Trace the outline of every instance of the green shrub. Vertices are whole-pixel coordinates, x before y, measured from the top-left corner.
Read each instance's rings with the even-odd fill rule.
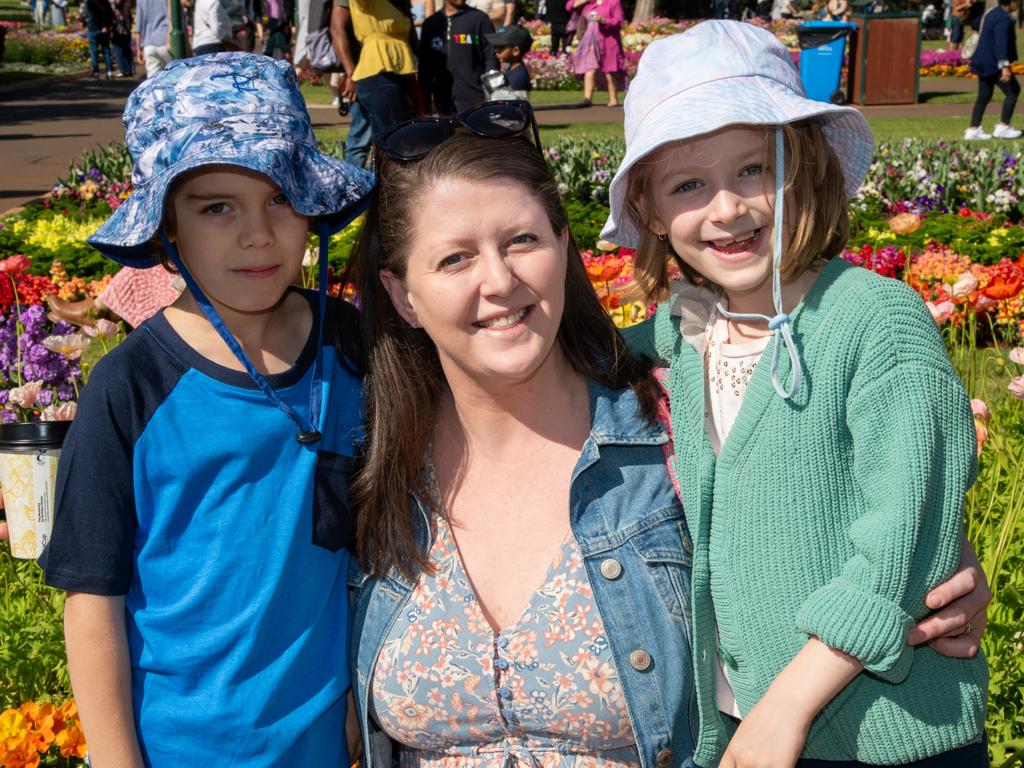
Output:
[[[61,701],[71,695],[64,648],[63,619],[64,593],[43,584],[42,572],[34,562],[13,559],[7,546],[0,546],[0,592],[5,597],[0,603],[0,689],[0,710],[17,707],[26,701],[53,700]]]

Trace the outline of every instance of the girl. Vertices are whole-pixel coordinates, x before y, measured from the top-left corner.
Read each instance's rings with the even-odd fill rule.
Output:
[[[987,765],[982,732],[987,674],[984,658],[952,659],[906,645],[906,630],[925,613],[925,590],[954,569],[960,542],[963,495],[973,480],[975,440],[967,398],[926,307],[908,287],[836,259],[847,239],[846,197],[855,193],[871,158],[871,133],[858,111],[806,100],[787,51],[771,34],[744,23],[712,21],[648,47],[626,105],[627,153],[611,186],[611,213],[604,237],[637,248],[637,281],[651,298],[669,298],[635,337],[636,346],[671,361],[667,385],[689,527],[695,537],[693,588],[695,680],[700,716],[696,761],[704,766],[781,766],[830,764]],[[675,262],[688,280],[669,284],[668,263]],[[979,615],[965,622],[964,633],[973,632]]]

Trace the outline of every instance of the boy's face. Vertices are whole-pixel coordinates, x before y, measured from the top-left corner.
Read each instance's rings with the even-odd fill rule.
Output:
[[[515,63],[521,58],[518,46],[506,45],[505,46],[495,47],[495,53],[500,63]]]
[[[169,200],[174,223],[173,241],[186,267],[213,304],[239,312],[249,313],[266,311],[275,307],[299,271],[307,242],[308,218],[295,212],[277,186],[266,176],[242,168],[227,166],[210,166],[195,171],[176,183]]]

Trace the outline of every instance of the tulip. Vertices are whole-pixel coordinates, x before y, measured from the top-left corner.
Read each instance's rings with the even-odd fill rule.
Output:
[[[1019,399],[1024,400],[1024,374],[1011,379],[1008,385],[1008,390],[1011,395]]]

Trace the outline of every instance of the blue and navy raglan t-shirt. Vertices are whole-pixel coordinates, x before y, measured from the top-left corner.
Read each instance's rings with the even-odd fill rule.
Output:
[[[353,522],[347,508],[347,490],[361,418],[361,383],[351,364],[334,350],[332,327],[342,334],[356,334],[356,309],[332,300],[324,348],[321,444],[299,444],[296,424],[270,402],[245,373],[218,366],[196,352],[177,335],[160,312],[96,364],[60,456],[53,537],[41,561],[48,584],[70,591],[125,597],[135,721],[145,761],[156,768],[190,766],[349,766],[344,730],[348,677],[349,608],[346,577]],[[310,407],[310,382],[320,339],[315,327],[292,369],[266,378],[279,396],[305,419]],[[315,309],[316,295],[303,291]]]

